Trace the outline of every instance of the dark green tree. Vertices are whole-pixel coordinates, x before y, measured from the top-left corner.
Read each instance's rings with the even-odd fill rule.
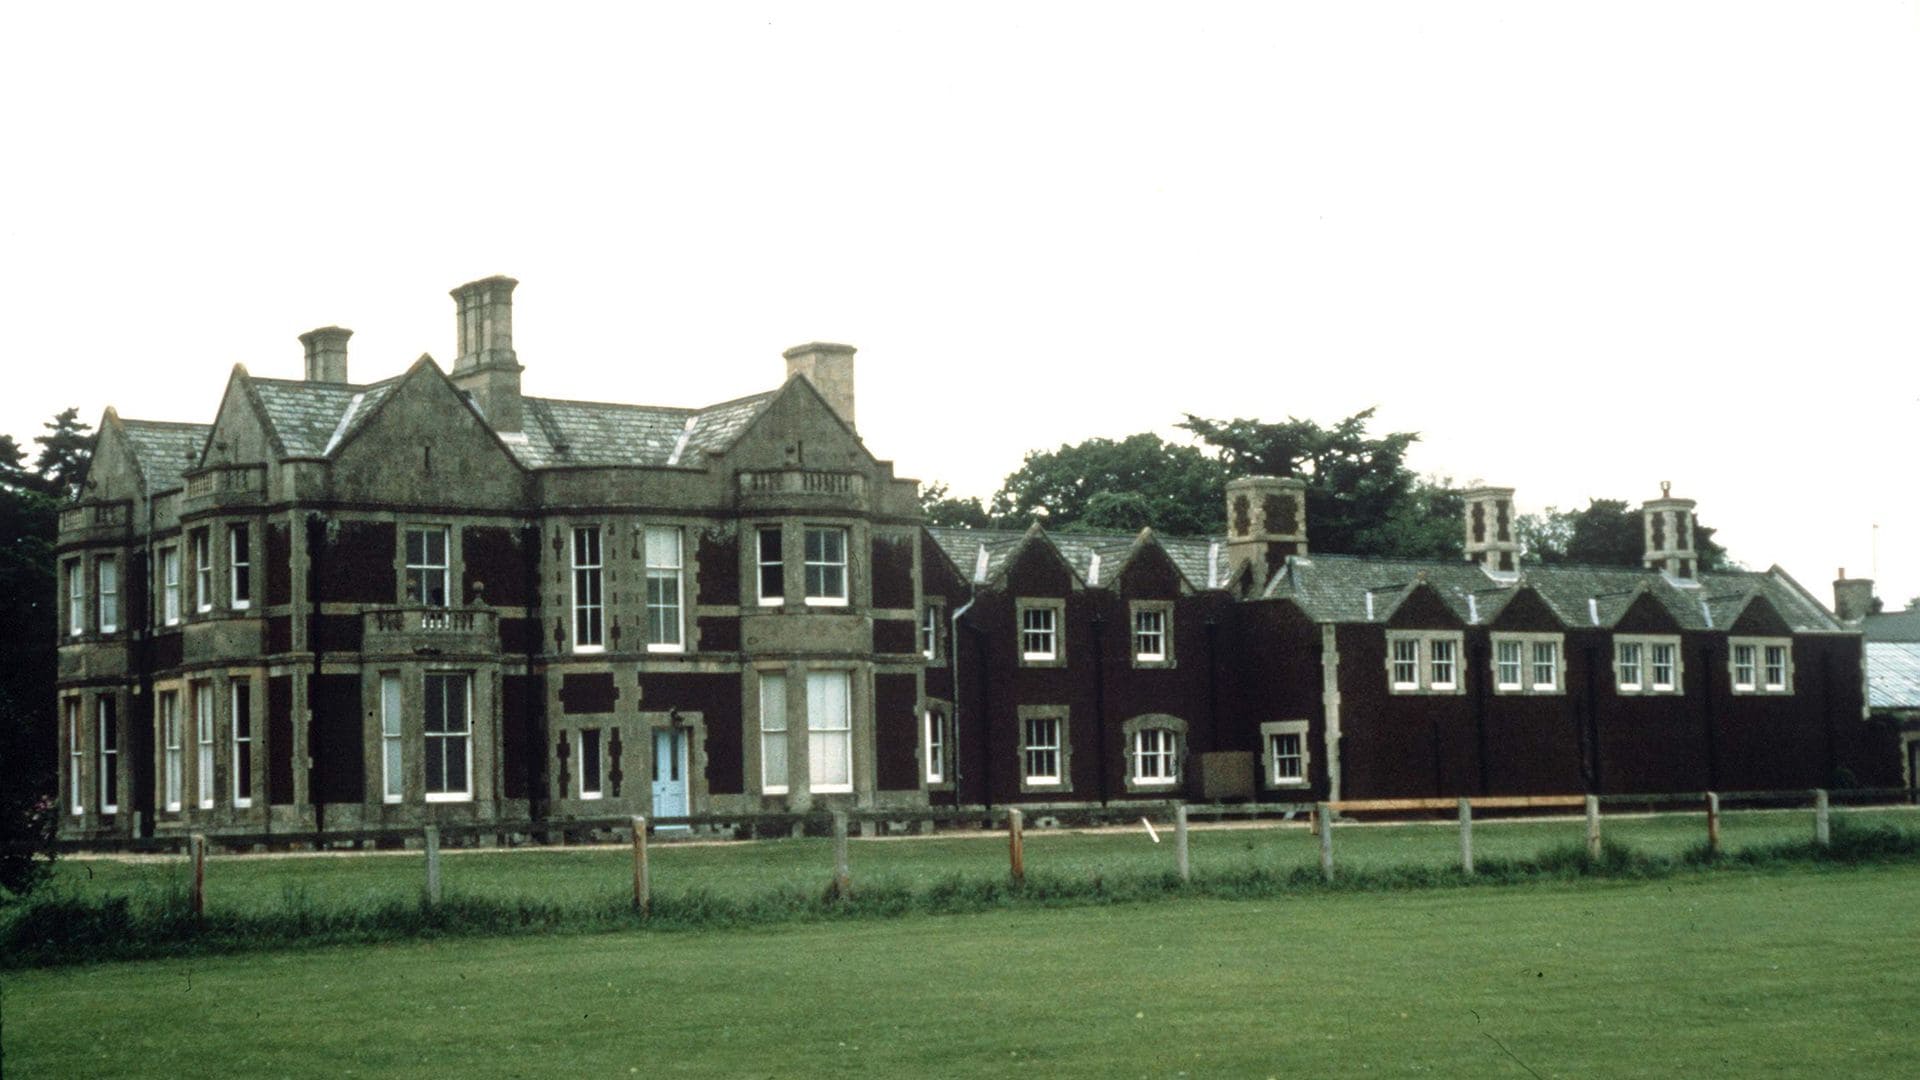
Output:
[[[24,895],[48,873],[56,810],[54,806],[55,584],[53,549],[56,540],[59,502],[46,490],[55,486],[46,476],[22,469],[23,455],[14,439],[0,436],[0,824],[0,894]],[[87,449],[82,447],[79,460],[83,469]]]
[[[922,487],[919,494],[920,505],[929,525],[935,526],[981,528],[993,527],[995,522],[978,497],[958,498],[950,495],[948,485],[942,482],[935,482]]]
[[[1004,524],[1020,528],[1035,520],[1054,530],[1074,527],[1131,530],[1146,525],[1172,535],[1198,535],[1218,531],[1222,526],[1224,472],[1220,462],[1195,447],[1168,443],[1152,433],[1141,433],[1118,440],[1096,438],[1055,450],[1029,452],[1019,470],[1009,476],[991,502],[990,513]]]
[[[90,426],[79,421],[77,408],[68,408],[44,425],[48,433],[33,438],[42,448],[33,466],[41,489],[62,499],[70,499],[77,495],[88,464],[92,441]]]

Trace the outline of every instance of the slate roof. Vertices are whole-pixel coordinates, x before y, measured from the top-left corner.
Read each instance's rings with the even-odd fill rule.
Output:
[[[770,391],[700,409],[573,401],[528,397],[523,399],[525,439],[509,437],[504,441],[524,466],[534,468],[574,465],[699,465],[698,452],[722,450],[730,445],[778,391]],[[286,457],[324,457],[361,426],[404,376],[365,385],[330,384],[252,377],[248,378]]]
[[[1866,645],[1866,659],[1869,707],[1880,709],[1920,709],[1920,642],[1898,642],[1876,641],[1870,639]]]
[[[198,463],[212,426],[204,424],[122,419],[119,423],[152,491],[160,491],[184,485],[183,473]]]
[[[1867,642],[1890,642],[1911,643],[1920,642],[1920,608],[1868,615],[1861,623]]]
[[[1139,538],[1137,534],[1060,532],[1043,535],[1060,552],[1081,582],[1109,587]],[[1026,533],[1016,530],[929,527],[928,532],[956,566],[965,580],[974,580],[980,550],[984,546],[988,555],[986,579],[992,581],[1004,571],[1009,556],[1018,548]],[[1154,541],[1166,552],[1193,588],[1206,589],[1213,582],[1224,582],[1228,572],[1224,539],[1171,537],[1154,534]]]

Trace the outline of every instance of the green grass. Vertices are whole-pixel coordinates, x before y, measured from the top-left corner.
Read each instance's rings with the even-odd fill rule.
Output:
[[[1220,1076],[1724,1077],[1910,1075],[1920,1047],[1912,1013],[1920,997],[1920,931],[1910,917],[1920,868],[1904,862],[1829,874],[1808,868],[1681,874],[1664,880],[1547,882],[1504,888],[1296,894],[1235,902],[1210,900],[806,924],[694,934],[644,933],[416,942],[85,966],[5,974],[5,1075],[217,1075],[1181,1077]]]

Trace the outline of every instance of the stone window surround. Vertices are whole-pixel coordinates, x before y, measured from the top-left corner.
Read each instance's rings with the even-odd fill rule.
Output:
[[[1145,793],[1177,791],[1183,783],[1188,756],[1188,725],[1183,719],[1167,714],[1143,714],[1125,721],[1122,726],[1122,749],[1124,760],[1123,776],[1126,790],[1131,793]],[[1170,730],[1174,736],[1174,750],[1173,777],[1168,780],[1142,780],[1137,777],[1136,763],[1138,734],[1147,730]]]
[[[1015,655],[1020,668],[1061,668],[1067,665],[1066,636],[1066,600],[1062,598],[1039,598],[1019,597],[1014,602],[1014,637]],[[1054,611],[1054,624],[1053,628],[1054,650],[1051,657],[1029,659],[1026,654],[1024,639],[1024,612],[1038,609]]]
[[[1064,705],[1021,705],[1016,707],[1017,737],[1015,749],[1017,755],[1015,764],[1020,778],[1020,790],[1023,794],[1031,793],[1063,794],[1072,792],[1071,767],[1071,749],[1072,745],[1069,709]],[[1059,748],[1058,752],[1059,778],[1057,782],[1030,782],[1026,770],[1027,720],[1052,717],[1058,721]]]
[[[1312,750],[1309,738],[1310,721],[1302,719],[1263,722],[1260,726],[1262,786],[1272,789],[1295,790],[1311,786]],[[1275,777],[1276,760],[1273,751],[1273,735],[1298,734],[1300,742],[1301,771],[1299,779],[1280,780]]]
[[[1389,693],[1396,695],[1456,695],[1465,693],[1467,680],[1464,656],[1464,633],[1459,630],[1387,630],[1385,641],[1385,673]],[[1432,656],[1430,643],[1437,640],[1453,642],[1454,681],[1450,686],[1436,687],[1432,684]],[[1419,642],[1416,654],[1417,685],[1398,684],[1394,679],[1395,642],[1407,640]]]
[[[1744,696],[1789,696],[1794,693],[1795,675],[1792,642],[1791,637],[1765,637],[1742,636],[1727,638],[1727,658],[1728,672],[1732,693]],[[1768,647],[1782,648],[1784,652],[1784,684],[1776,687],[1766,681],[1766,651]],[[1744,685],[1738,680],[1736,663],[1737,651],[1742,645],[1754,649],[1754,682]]]
[[[369,803],[415,807],[458,806],[490,803],[496,798],[493,779],[499,760],[498,739],[500,672],[485,663],[434,660],[368,665],[362,674],[361,695],[365,706],[361,739],[364,795]],[[467,766],[470,780],[467,793],[428,795],[425,791],[425,680],[428,675],[465,675],[467,698]],[[400,688],[400,705],[402,793],[399,799],[387,799],[384,786],[383,677],[397,676]],[[553,717],[562,716],[558,704],[549,702]]]
[[[1171,668],[1176,667],[1175,646],[1175,602],[1170,600],[1134,600],[1129,602],[1127,628],[1128,653],[1133,667],[1142,669]],[[1137,651],[1136,632],[1138,615],[1142,612],[1160,612],[1162,617],[1162,654],[1158,657],[1145,657]]]
[[[1619,695],[1676,695],[1684,693],[1684,660],[1680,635],[1615,634],[1613,638],[1612,659],[1615,693]],[[1674,668],[1672,685],[1657,688],[1652,680],[1653,650],[1654,645],[1668,645],[1673,648]],[[1621,679],[1620,648],[1621,644],[1637,644],[1641,646],[1639,683],[1634,686],[1623,685]]]
[[[920,768],[923,787],[929,791],[953,791],[955,786],[954,763],[955,759],[951,703],[941,699],[929,698],[923,700],[919,711],[922,725],[920,752],[916,755]],[[929,714],[937,714],[942,720],[944,737],[942,746],[941,779],[937,781],[927,780],[927,718]]]
[[[157,546],[174,546],[179,553],[180,581],[180,624],[196,617],[245,617],[264,607],[264,591],[267,569],[265,553],[267,519],[257,515],[232,515],[222,516],[199,516],[182,522],[175,532],[155,535]],[[233,564],[233,530],[237,525],[246,528],[249,600],[234,602],[236,568]],[[164,584],[160,559],[156,555],[152,568],[156,611]],[[397,574],[404,595],[404,553],[402,549]]]
[[[870,585],[867,562],[859,553],[870,550],[873,532],[868,522],[860,518],[822,514],[796,514],[743,518],[738,522],[741,577],[741,612],[745,614],[757,611],[770,613],[814,611],[826,614],[853,612],[870,607]],[[845,601],[808,600],[805,594],[805,535],[809,528],[838,528],[846,537]],[[760,596],[760,531],[778,529],[782,537],[783,596],[778,600]],[[681,524],[684,537],[703,526],[702,519],[659,519],[658,524]]]
[[[1490,635],[1489,676],[1495,695],[1564,695],[1566,691],[1566,659],[1565,634],[1557,632],[1494,632]],[[1555,645],[1555,678],[1553,687],[1543,688],[1536,685],[1533,675],[1533,646],[1542,642]],[[1503,642],[1519,643],[1522,647],[1520,684],[1516,686],[1502,685],[1499,676],[1499,645]]]
[[[821,659],[804,661],[760,661],[746,669],[753,674],[743,687],[743,766],[748,783],[745,795],[786,800],[788,809],[807,809],[819,798],[841,800],[869,795],[873,788],[872,733],[872,677],[869,666],[859,661]],[[809,772],[810,729],[807,723],[807,673],[837,671],[848,673],[850,694],[852,793],[811,791]],[[787,682],[788,783],[784,790],[767,790],[764,779],[760,701],[762,677],[767,674],[785,675]],[[704,776],[697,782],[704,793]]]

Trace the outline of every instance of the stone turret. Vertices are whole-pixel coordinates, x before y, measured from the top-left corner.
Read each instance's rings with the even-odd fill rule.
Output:
[[[1483,486],[1465,491],[1465,554],[1468,561],[1477,563],[1491,574],[1517,574],[1520,547],[1515,530],[1512,499],[1515,489]]]
[[[1307,555],[1306,484],[1295,477],[1247,476],[1230,480],[1226,486],[1229,562],[1236,572],[1241,565],[1250,565],[1252,588],[1258,592],[1290,555]]]
[[[1697,552],[1694,546],[1694,500],[1670,497],[1671,482],[1662,481],[1662,498],[1643,503],[1643,516],[1645,547],[1644,564],[1646,568],[1659,570],[1671,580],[1682,583],[1691,583],[1697,580]]]

